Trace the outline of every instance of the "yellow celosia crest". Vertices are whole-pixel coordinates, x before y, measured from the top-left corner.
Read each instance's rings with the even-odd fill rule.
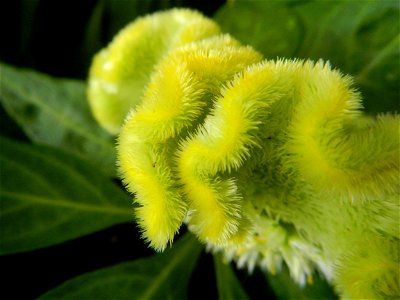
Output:
[[[164,250],[184,222],[199,239],[242,265],[247,264],[251,270],[256,264],[275,272],[283,261],[288,265],[292,276],[303,285],[316,268],[337,286],[341,294],[365,297],[390,294],[387,289],[398,276],[393,266],[398,264],[399,216],[399,115],[384,115],[373,118],[362,114],[360,94],[354,90],[351,77],[343,75],[322,60],[317,62],[281,59],[266,62],[258,52],[226,35],[219,34],[218,25],[195,12],[176,9],[141,18],[123,30],[108,47],[95,57],[89,80],[89,100],[96,118],[106,128],[118,134],[118,160],[121,176],[129,191],[135,194],[137,220],[145,238],[155,250]],[[365,253],[352,245],[374,240],[374,247]],[[371,257],[371,273],[367,274],[366,260],[357,257]],[[344,263],[352,256],[354,263]],[[359,266],[366,274],[357,272]]]

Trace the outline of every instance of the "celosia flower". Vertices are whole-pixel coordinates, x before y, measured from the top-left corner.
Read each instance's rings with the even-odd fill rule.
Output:
[[[118,133],[118,162],[122,178],[128,190],[135,194],[135,200],[139,205],[135,213],[144,237],[154,249],[161,251],[170,243],[183,223],[207,246],[250,270],[257,266],[278,273],[283,262],[288,266],[293,278],[302,285],[311,280],[316,270],[325,275],[343,297],[394,297],[399,295],[399,181],[399,115],[383,115],[373,118],[362,114],[361,96],[353,87],[352,79],[331,68],[330,63],[282,59],[267,62],[252,48],[241,44],[228,35],[221,35],[217,25],[194,11],[176,9],[141,18],[122,31],[109,46],[95,57],[91,70],[89,93],[90,104],[97,119],[109,132]]]

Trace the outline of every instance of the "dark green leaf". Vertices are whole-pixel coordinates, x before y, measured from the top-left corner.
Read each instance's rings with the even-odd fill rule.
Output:
[[[107,178],[102,175],[96,169],[79,158],[52,148],[43,146],[33,146],[16,143],[0,137],[1,146],[0,157],[0,203],[1,207],[0,216],[1,223],[0,230],[1,241],[0,250],[1,254],[25,251],[54,244],[84,235],[116,224],[133,220],[130,198],[125,194]]]
[[[170,249],[164,253],[155,255],[151,257],[120,264],[82,275],[67,282],[42,296],[41,299],[185,299],[187,287],[190,276],[200,254],[201,247],[194,237],[188,234],[180,240]]]
[[[84,37],[82,42],[82,46],[80,47],[81,55],[83,62],[87,65],[87,69],[88,69],[93,56],[103,47],[102,40],[103,36],[102,23],[104,16],[104,0],[99,0],[95,6],[85,28]]]
[[[283,2],[277,1],[236,1],[234,2],[228,1],[226,5],[216,13],[215,19],[225,32],[230,34],[245,44],[250,44],[257,50],[264,54],[267,59],[275,59],[277,56],[282,57],[290,57],[294,55],[299,47],[301,42],[302,29],[297,18],[290,9]]]
[[[297,57],[330,60],[334,67],[338,67],[345,73],[353,75],[358,87],[363,94],[366,108],[371,112],[381,112],[399,109],[399,103],[400,91],[398,87],[400,80],[400,13],[398,1],[338,1],[333,4],[329,2],[312,2],[292,8],[298,16],[302,25],[306,29],[302,45],[297,54]]]
[[[343,72],[354,76],[357,86],[363,94],[367,111],[373,113],[398,110],[399,106],[400,91],[398,87],[400,82],[400,9],[398,1],[287,1],[241,1],[229,2],[216,14],[216,19],[225,31],[260,50],[267,59],[274,59],[278,56],[287,58],[320,59],[329,60],[334,67],[339,69]]]
[[[22,0],[21,3],[21,11],[20,30],[21,30],[19,38],[20,38],[20,49],[19,47],[20,54],[26,56],[30,54],[28,52],[29,48],[29,44],[31,43],[33,34],[33,27],[34,29],[33,23],[39,7],[40,0]]]
[[[115,152],[113,138],[101,129],[90,113],[85,94],[85,84],[81,81],[54,79],[36,72],[18,69],[4,65],[0,65],[1,79],[1,88],[0,101],[9,115],[19,124],[30,139],[35,142],[46,144],[69,150],[86,158],[95,164],[102,171],[111,176],[115,175]]]
[[[327,283],[327,282],[320,278],[318,274],[314,275],[311,283],[308,283],[305,287],[301,287],[296,283],[293,280],[290,276],[288,270],[285,266],[281,271],[274,275],[270,273],[265,273],[269,284],[274,291],[278,300],[308,300],[312,299],[319,300],[329,300],[338,298],[335,294],[332,289]]]
[[[246,293],[244,289],[242,288],[241,284],[234,273],[230,265],[223,262],[221,255],[214,255],[214,261],[218,291],[219,299],[233,300],[236,299],[249,299],[249,297]]]
[[[140,1],[131,1],[109,0],[104,0],[105,6],[105,14],[108,20],[107,33],[109,40],[116,34],[125,26],[130,22],[134,21],[138,17],[146,14],[158,8],[154,0]]]

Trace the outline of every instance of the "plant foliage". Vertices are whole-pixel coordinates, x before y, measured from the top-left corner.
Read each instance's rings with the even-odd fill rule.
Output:
[[[96,2],[95,6],[82,5],[81,10],[87,14],[76,19],[79,28],[58,26],[62,16],[55,13],[50,19],[54,23],[43,24],[39,17],[46,16],[46,1],[21,1],[24,13],[20,15],[21,24],[10,29],[13,36],[2,51],[0,102],[2,106],[0,152],[0,249],[2,261],[41,251],[46,247],[53,246],[115,225],[134,221],[132,200],[116,182],[115,138],[98,125],[90,111],[85,92],[89,85],[82,78],[86,77],[92,55],[108,43],[117,31],[140,15],[162,9],[189,4],[184,1],[145,1],[131,2],[106,0]],[[337,68],[354,78],[354,86],[362,94],[366,116],[359,128],[371,127],[369,118],[374,118],[378,113],[399,111],[400,89],[400,9],[397,1],[229,1],[215,11],[214,19],[220,26],[222,31],[235,37],[238,41],[223,41],[227,43],[250,45],[267,59],[294,58],[330,61],[333,70]],[[145,298],[186,298],[192,284],[190,278],[201,266],[197,263],[201,247],[188,232],[163,253],[144,258],[139,257],[72,278],[44,294],[44,299],[73,298]],[[362,273],[370,279],[382,287],[378,298],[388,298],[399,286],[387,273],[379,274],[381,264],[397,269],[399,264],[390,260],[394,253],[398,253],[399,231],[399,214],[396,193],[383,211],[372,202],[366,204],[373,213],[360,216],[360,225],[367,220],[373,225],[362,240],[355,239],[351,254],[338,262],[348,270],[336,283],[339,290],[351,290],[355,293],[349,297],[375,292],[361,280],[356,288],[348,284]],[[270,286],[272,290],[269,296],[281,299],[332,299],[336,297],[325,281],[314,275],[314,284],[301,288],[292,282],[285,266],[280,273],[256,279],[244,272],[239,274],[215,255],[214,260],[217,293],[220,299],[242,299],[254,297],[254,290],[258,290],[246,278]],[[394,139],[386,136],[378,130],[372,133],[370,138],[398,144],[399,128],[393,125]],[[329,180],[324,182],[315,174],[307,173],[310,180],[316,180],[324,189],[329,185]],[[260,59],[260,54],[248,49],[248,64]],[[208,229],[195,226],[195,231],[206,238]],[[326,215],[332,220],[341,216],[340,210],[331,214],[326,210]],[[58,34],[46,35],[46,30],[53,25]],[[342,229],[350,239],[352,229],[343,225]],[[355,182],[356,189],[362,194],[364,183]],[[381,261],[381,248],[389,249],[385,259]],[[379,184],[384,188],[394,186],[383,179]],[[175,227],[168,229],[173,234],[182,220],[182,213]],[[394,181],[399,178],[398,170],[393,175]],[[12,290],[18,296],[24,289]],[[370,151],[385,151],[383,146]],[[271,236],[279,236],[276,231],[270,231]],[[8,282],[19,287],[22,282]],[[11,267],[4,270],[6,279]],[[60,75],[76,79],[59,79]],[[361,202],[353,203],[356,211]],[[30,298],[40,296],[27,292]],[[277,203],[273,210],[282,210]],[[16,64],[25,68],[17,68],[9,65]],[[290,224],[285,223],[284,227],[291,230]],[[198,289],[205,289],[200,281]],[[332,243],[327,235],[326,244]],[[376,187],[369,191],[374,195]],[[363,161],[367,168],[370,162]],[[385,115],[381,119],[393,117]],[[23,276],[24,269],[18,271]]]

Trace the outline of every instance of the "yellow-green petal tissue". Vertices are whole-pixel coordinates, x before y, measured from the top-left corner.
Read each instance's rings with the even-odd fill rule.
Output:
[[[152,72],[156,64],[171,50],[182,45],[218,34],[220,30],[217,24],[198,13],[187,9],[176,9],[171,11],[158,13],[140,18],[128,25],[116,35],[108,47],[100,51],[94,58],[90,69],[88,95],[89,102],[96,120],[111,133],[117,134],[127,113],[140,101],[144,88],[148,84]]]
[[[275,273],[286,263],[293,279],[301,285],[311,283],[313,274],[320,273],[332,284],[343,299],[394,299],[399,297],[400,209],[400,116],[394,112],[376,116],[366,115],[362,109],[362,91],[358,91],[351,77],[331,67],[329,62],[280,58],[275,60],[266,60],[254,49],[219,31],[217,24],[196,12],[185,9],[174,9],[140,18],[120,32],[108,47],[95,56],[90,72],[88,95],[93,114],[101,125],[117,135],[118,166],[122,180],[138,205],[134,213],[144,239],[156,250],[162,251],[170,244],[183,224],[211,249],[222,252],[226,258],[251,271],[256,267]]]

